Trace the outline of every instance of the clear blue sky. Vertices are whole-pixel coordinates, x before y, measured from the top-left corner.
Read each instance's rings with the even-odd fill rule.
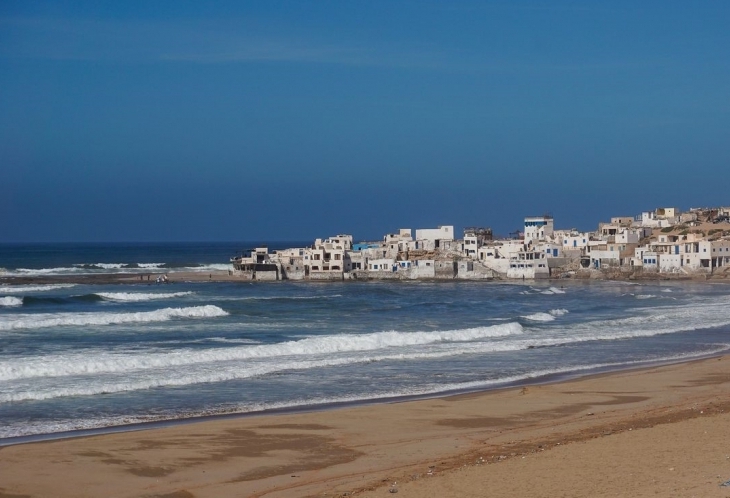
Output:
[[[683,207],[730,204],[730,2],[452,1],[448,2],[338,1],[185,2],[17,1],[0,1],[0,241],[306,240],[347,231],[359,239],[378,238],[401,227],[422,228],[445,224],[490,226],[503,235],[521,226],[523,216],[552,212],[559,228],[593,229],[598,221],[668,205]]]

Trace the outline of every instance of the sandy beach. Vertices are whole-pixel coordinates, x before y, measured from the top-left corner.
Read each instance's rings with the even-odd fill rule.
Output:
[[[665,496],[730,497],[730,488],[719,486],[730,478],[730,356],[646,369],[609,373],[569,381],[415,401],[358,406],[318,412],[257,416],[212,420],[157,429],[9,446],[0,449],[0,497],[271,497],[345,496],[374,497],[396,492],[404,497],[561,496]]]

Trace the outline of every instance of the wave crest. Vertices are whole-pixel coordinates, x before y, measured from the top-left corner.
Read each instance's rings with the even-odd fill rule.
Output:
[[[538,312],[533,314],[522,316],[524,319],[532,321],[542,322],[546,322],[555,320],[555,316],[549,313]]]
[[[0,297],[0,306],[11,307],[21,306],[23,303],[23,298],[20,298],[12,296],[8,296],[6,297]]]
[[[95,293],[96,295],[108,300],[124,302],[135,302],[180,297],[193,294],[194,293],[189,291],[187,292],[163,293],[128,293],[124,292],[112,293]]]
[[[419,346],[442,342],[464,342],[522,334],[522,326],[515,322],[491,326],[456,330],[420,332],[403,332],[391,331],[357,335],[353,334],[314,337],[274,344],[219,348],[202,351],[192,351],[184,349],[163,353],[151,353],[141,356],[135,353],[112,353],[61,355],[52,355],[22,361],[8,362],[0,367],[0,381],[26,377],[45,377],[124,372],[216,362],[319,355],[362,352],[409,346]],[[226,313],[214,306],[198,308],[210,308]]]
[[[73,287],[77,284],[50,284],[48,285],[22,285],[0,286],[0,293],[15,294],[23,293],[28,292],[41,292],[54,290]]]
[[[56,313],[34,314],[12,315],[0,317],[0,331],[4,331],[20,329],[32,329],[63,326],[109,325],[116,324],[154,322],[166,321],[175,318],[205,318],[227,316],[227,312],[215,305],[207,305],[183,308],[167,308],[146,312],[112,313],[85,312],[81,313]]]

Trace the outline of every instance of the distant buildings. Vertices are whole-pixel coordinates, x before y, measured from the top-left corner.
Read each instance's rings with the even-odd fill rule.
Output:
[[[234,275],[247,280],[315,280],[336,281],[362,279],[535,279],[582,274],[593,271],[633,274],[708,274],[730,268],[730,208],[695,208],[683,213],[678,208],[668,207],[644,212],[634,217],[618,216],[599,224],[594,232],[581,232],[574,229],[555,229],[552,215],[532,216],[524,218],[524,231],[514,238],[494,239],[490,228],[466,228],[462,239],[455,239],[453,225],[414,231],[406,228],[384,236],[382,241],[354,243],[351,235],[341,234],[325,239],[317,239],[311,247],[285,249],[269,253],[267,248],[256,248],[231,260]]]

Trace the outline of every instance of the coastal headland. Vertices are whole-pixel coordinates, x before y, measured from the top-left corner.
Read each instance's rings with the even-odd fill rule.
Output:
[[[155,429],[0,447],[0,496],[5,497],[241,497],[376,497],[396,492],[404,497],[553,496],[682,496],[727,497],[730,493],[722,484],[730,479],[730,357],[715,357],[683,363],[610,373],[552,383],[519,386],[494,391],[300,413],[275,414],[210,420]]]

